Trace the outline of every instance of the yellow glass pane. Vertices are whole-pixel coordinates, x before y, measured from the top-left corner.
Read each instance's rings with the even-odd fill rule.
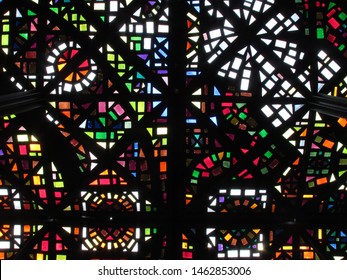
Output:
[[[41,183],[40,176],[33,176],[33,181],[34,185],[41,185]]]
[[[62,63],[58,65],[58,70],[61,71],[66,65],[66,63]]]
[[[64,79],[67,81],[72,82],[74,74],[75,73],[72,73]]]
[[[38,151],[36,152],[41,151],[41,147],[40,144],[30,144],[30,150],[33,151]]]
[[[227,242],[228,241],[230,240],[232,236],[231,236],[229,232],[224,238]]]

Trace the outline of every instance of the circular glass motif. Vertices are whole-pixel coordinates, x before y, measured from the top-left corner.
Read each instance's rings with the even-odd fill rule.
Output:
[[[63,91],[68,92],[76,91],[77,92],[82,91],[86,87],[90,86],[94,79],[95,79],[96,75],[93,71],[96,67],[94,61],[90,59],[84,59],[80,52],[80,46],[72,42],[67,43],[63,43],[57,46],[47,58],[48,64],[46,68],[47,73],[53,75],[57,75],[59,72],[62,77],[62,87]]]

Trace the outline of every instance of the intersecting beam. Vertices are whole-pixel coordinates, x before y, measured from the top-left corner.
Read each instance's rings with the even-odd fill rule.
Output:
[[[39,91],[33,91],[19,92],[12,93],[10,94],[0,95],[0,116],[5,116],[5,115],[22,113],[30,111],[38,108],[43,105],[45,100],[42,95]]]
[[[303,213],[296,215],[277,213],[251,213],[225,213],[193,214],[189,214],[178,216],[174,218],[180,229],[199,228],[216,228],[220,229],[253,228],[258,228],[271,230],[285,228],[306,230],[319,228],[330,229],[347,229],[347,221],[344,214],[327,214]],[[0,213],[0,219],[3,223],[18,224],[58,224],[62,226],[74,226],[78,227],[82,226],[93,227],[131,227],[135,225],[141,227],[166,227],[173,222],[170,213],[131,213],[127,212],[121,213],[107,213],[103,212],[97,213],[91,212],[83,213],[65,212],[50,216],[39,211],[20,212]]]
[[[347,118],[347,99],[342,97],[330,96],[317,93],[319,94],[313,95],[311,97],[308,101],[308,103],[311,107],[311,109],[324,114],[335,117],[342,118]]]
[[[184,209],[184,199],[185,191],[184,187],[185,160],[185,146],[179,143],[185,143],[185,124],[186,68],[187,61],[185,53],[187,33],[188,32],[185,20],[174,20],[177,19],[183,19],[186,17],[187,5],[187,1],[181,0],[170,0],[168,4],[170,11],[169,55],[169,61],[168,65],[170,74],[169,79],[168,106],[169,115],[168,122],[170,134],[168,136],[168,205],[169,211],[166,218],[169,222],[168,229],[168,256],[172,259],[179,259],[181,252],[176,249],[181,247],[181,233],[180,229],[181,223],[181,218],[185,216]]]

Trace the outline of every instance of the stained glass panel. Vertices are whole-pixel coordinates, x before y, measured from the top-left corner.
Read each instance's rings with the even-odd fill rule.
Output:
[[[163,0],[151,1],[129,0],[31,0],[19,1],[2,0],[0,4],[0,79],[4,87],[0,95],[0,259],[172,259],[345,259],[347,252],[345,215],[346,211],[347,150],[346,127],[346,32],[347,8],[343,1],[279,0]]]

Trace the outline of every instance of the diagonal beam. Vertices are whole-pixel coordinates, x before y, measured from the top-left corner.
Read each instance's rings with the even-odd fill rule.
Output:
[[[11,93],[11,94],[0,95],[0,116],[5,116],[5,115],[22,113],[34,110],[41,107],[44,103],[45,99],[42,95],[40,91],[32,90],[31,91]]]
[[[342,97],[330,96],[317,93],[319,94],[313,95],[308,99],[308,103],[311,107],[311,109],[324,114],[334,117],[343,118],[347,118],[347,99]]]

